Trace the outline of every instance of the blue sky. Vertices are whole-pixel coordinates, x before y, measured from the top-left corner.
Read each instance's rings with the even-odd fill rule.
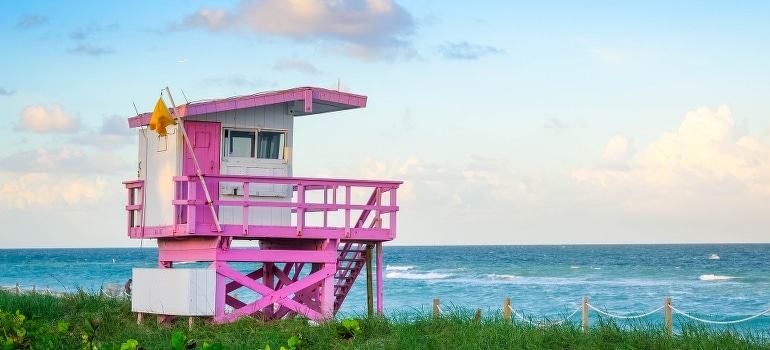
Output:
[[[155,245],[128,239],[125,232],[125,191],[121,182],[136,177],[136,131],[128,129],[126,118],[152,110],[161,89],[169,85],[177,103],[305,86],[336,88],[370,97],[366,109],[296,119],[293,175],[306,176],[402,180],[398,238],[392,244],[514,244],[770,242],[770,67],[769,2],[661,1],[557,1],[520,3],[506,1],[266,0],[252,1],[77,2],[17,1],[5,4],[0,15],[0,218],[4,238],[0,247],[101,247]]]

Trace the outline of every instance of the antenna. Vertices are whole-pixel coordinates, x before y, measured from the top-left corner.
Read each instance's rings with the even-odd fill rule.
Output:
[[[139,115],[139,113],[137,108],[135,102],[132,102],[133,105],[137,116]]]
[[[337,87],[337,91],[340,91],[340,80],[338,77]]]
[[[185,99],[187,104],[189,104],[189,102],[183,90],[180,91],[182,92],[184,99]]]

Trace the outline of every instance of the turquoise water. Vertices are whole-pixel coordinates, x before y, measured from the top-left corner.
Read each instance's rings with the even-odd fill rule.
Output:
[[[442,311],[449,312],[453,309],[482,309],[485,315],[501,310],[504,298],[510,298],[513,309],[521,315],[536,319],[560,320],[580,307],[582,296],[588,297],[591,305],[610,314],[625,316],[643,314],[661,307],[666,297],[671,297],[674,308],[698,318],[720,322],[737,320],[761,313],[770,308],[770,244],[726,244],[722,245],[585,245],[563,246],[451,246],[407,247],[385,246],[384,251],[384,301],[386,314],[405,314],[431,311],[433,299],[440,299]],[[24,249],[0,250],[0,286],[12,286],[19,282],[21,287],[70,292],[81,287],[87,291],[96,291],[108,283],[123,284],[130,276],[132,267],[156,267],[157,250],[153,248],[99,249]],[[364,277],[360,277],[341,309],[342,316],[365,313],[366,293]],[[770,328],[770,316],[765,315],[739,324],[734,327],[762,332]],[[663,311],[642,319],[643,323],[662,323]],[[686,320],[681,314],[675,314],[675,322]],[[570,320],[580,323],[580,313]],[[592,321],[600,314],[592,311]]]

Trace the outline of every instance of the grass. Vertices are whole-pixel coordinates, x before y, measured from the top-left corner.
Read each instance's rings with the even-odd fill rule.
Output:
[[[358,318],[362,333],[349,340],[338,336],[339,321],[313,324],[302,318],[266,323],[248,317],[228,324],[213,325],[200,318],[196,319],[192,329],[188,330],[186,318],[181,318],[169,325],[155,323],[153,317],[146,317],[144,324],[138,325],[129,301],[80,292],[59,297],[30,293],[18,295],[8,292],[0,292],[0,313],[20,313],[26,315],[31,325],[55,330],[58,322],[68,322],[70,326],[59,347],[48,347],[60,349],[84,349],[81,338],[85,319],[93,319],[99,325],[95,339],[98,343],[119,345],[129,339],[136,339],[144,349],[172,349],[171,340],[174,332],[182,332],[189,338],[197,340],[200,347],[203,342],[219,343],[230,349],[263,349],[267,346],[274,350],[288,347],[287,341],[292,337],[300,337],[308,342],[296,349],[564,349],[770,349],[770,341],[750,334],[726,331],[715,331],[690,325],[682,325],[680,334],[669,337],[661,327],[649,326],[622,327],[604,319],[584,333],[579,325],[569,324],[539,327],[519,322],[508,323],[500,317],[487,317],[475,322],[472,312],[458,309],[436,318],[428,314],[413,314],[391,317]]]

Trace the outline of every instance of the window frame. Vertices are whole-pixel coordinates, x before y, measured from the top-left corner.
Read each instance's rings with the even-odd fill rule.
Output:
[[[288,130],[284,129],[262,128],[225,127],[224,127],[223,126],[221,141],[221,157],[225,160],[237,162],[277,162],[288,163]],[[253,156],[245,157],[233,156],[229,155],[231,148],[232,140],[232,131],[240,133],[253,133],[253,142],[252,146]],[[261,151],[260,146],[260,133],[276,133],[281,135],[279,138],[280,145],[278,150],[279,158],[260,158]]]

